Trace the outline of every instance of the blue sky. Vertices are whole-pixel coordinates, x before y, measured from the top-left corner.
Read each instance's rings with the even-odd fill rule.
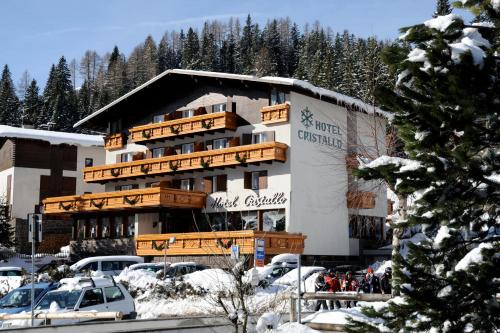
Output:
[[[185,29],[190,26],[200,27],[205,20],[225,20],[232,16],[240,17],[243,23],[248,12],[259,24],[264,24],[268,19],[278,17],[289,17],[301,26],[319,20],[324,26],[330,26],[335,32],[347,29],[358,36],[366,37],[375,35],[383,39],[392,39],[398,36],[398,29],[430,18],[434,10],[436,0],[255,0],[251,1],[225,0],[87,0],[74,1],[62,0],[0,0],[0,11],[2,18],[0,25],[0,65],[9,64],[16,85],[24,69],[39,82],[40,87],[44,85],[51,64],[56,63],[62,54],[69,60],[73,58],[79,60],[86,50],[93,49],[100,54],[110,52],[115,44],[128,56],[131,50],[149,34],[158,42],[166,30]]]

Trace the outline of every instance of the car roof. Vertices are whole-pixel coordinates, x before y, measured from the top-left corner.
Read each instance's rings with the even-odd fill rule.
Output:
[[[92,262],[99,261],[111,261],[115,260],[126,261],[136,261],[141,264],[144,260],[144,258],[137,256],[116,255],[114,256],[100,256],[90,257],[82,259],[69,267],[73,269],[74,269],[85,265]]]
[[[22,268],[21,267],[7,266],[3,266],[5,267],[0,267],[0,271],[22,271]]]
[[[57,284],[49,283],[43,282],[45,283],[35,283],[35,288],[40,288],[45,289],[51,286],[51,285],[55,285]],[[16,289],[31,289],[31,284],[27,284],[18,288]]]
[[[171,267],[182,266],[186,265],[184,266],[193,266],[198,264],[194,262],[178,262],[177,263],[173,263],[169,266]]]
[[[61,284],[59,290],[75,290],[82,289],[88,287],[108,287],[117,285],[120,283],[116,283],[112,277],[106,276],[108,277],[95,277],[91,278],[87,277],[83,277],[65,278],[60,280]]]

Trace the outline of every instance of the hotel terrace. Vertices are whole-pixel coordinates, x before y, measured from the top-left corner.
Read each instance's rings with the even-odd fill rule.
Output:
[[[385,131],[386,119],[383,112],[354,99],[297,80],[272,77],[259,78],[250,76],[185,70],[168,70],[77,123],[76,127],[105,133],[106,164],[84,167],[83,178],[86,183],[104,184],[106,192],[50,198],[43,201],[44,214],[72,216],[73,223],[73,239],[78,242],[91,241],[95,244],[135,238],[133,253],[143,256],[161,257],[164,253],[161,245],[167,240],[173,240],[166,252],[172,261],[196,257],[200,259],[230,252],[232,245],[239,245],[240,254],[253,255],[257,238],[264,240],[266,257],[288,252],[332,258],[358,255],[364,242],[359,239],[383,240],[387,203],[385,186],[378,184],[354,181],[350,171],[357,163],[356,155],[375,156],[385,152]]]

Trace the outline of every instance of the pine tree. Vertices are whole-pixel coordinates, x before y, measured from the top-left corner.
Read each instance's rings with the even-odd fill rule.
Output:
[[[14,228],[11,226],[10,221],[9,205],[7,203],[4,198],[0,198],[0,244],[1,246],[9,248],[15,245],[14,232]]]
[[[437,0],[436,7],[436,11],[435,11],[433,16],[434,18],[438,16],[444,16],[450,14],[452,11],[452,9],[450,5],[448,0]]]
[[[11,77],[10,70],[6,64],[3,69],[2,74],[0,80],[0,124],[5,124],[15,126],[20,124],[20,103],[15,91],[15,88]]]
[[[191,28],[189,28],[183,47],[182,60],[182,68],[189,69],[200,69],[201,62],[200,59],[200,48],[198,34]]]
[[[126,93],[127,89],[126,67],[126,63],[125,56],[121,54],[117,46],[115,46],[109,58],[107,69],[106,79],[106,83],[108,90],[110,99],[113,100],[118,98]]]
[[[248,14],[245,25],[243,28],[242,39],[241,37],[240,44],[241,57],[242,73],[245,74],[252,74],[254,70],[255,66],[255,46],[254,44],[255,40],[253,35],[254,29],[252,23],[250,14]]]
[[[169,66],[168,59],[169,47],[167,39],[167,35],[165,34],[160,41],[160,42],[158,46],[158,73],[161,73],[170,68]]]
[[[22,120],[23,124],[35,125],[39,116],[43,106],[43,102],[39,93],[39,88],[35,79],[33,79],[27,89],[25,94],[23,103],[24,109],[23,118]]]
[[[213,34],[209,29],[208,22],[205,22],[202,33],[201,59],[200,69],[207,71],[215,71],[217,68],[217,51],[215,43],[215,38]]]
[[[158,52],[156,44],[151,35],[148,35],[144,43],[143,51],[143,61],[145,68],[145,80],[147,81],[149,80],[158,74]]]
[[[446,22],[433,20],[403,30],[405,39],[413,48],[409,51],[403,47],[390,47],[384,57],[399,73],[396,91],[381,86],[376,93],[383,107],[395,114],[393,121],[403,141],[408,159],[381,158],[359,170],[358,175],[366,179],[382,178],[401,195],[415,195],[417,199],[404,218],[393,225],[397,229],[421,226],[426,239],[411,246],[407,257],[393,256],[393,273],[399,283],[394,287],[401,296],[376,309],[368,307],[363,310],[367,315],[378,318],[383,324],[353,322],[349,326],[351,332],[378,331],[377,327],[396,332],[434,331],[439,332],[493,332],[500,327],[500,307],[495,298],[500,291],[499,277],[500,249],[498,222],[500,218],[500,164],[498,148],[500,144],[500,119],[498,114],[500,95],[500,64],[497,56],[500,49],[500,9],[487,0],[464,0],[463,4],[479,16],[488,18],[489,23],[470,27],[458,16],[449,17]]]

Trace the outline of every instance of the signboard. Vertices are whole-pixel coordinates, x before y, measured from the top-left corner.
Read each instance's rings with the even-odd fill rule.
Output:
[[[42,214],[28,214],[28,223],[29,231],[28,240],[30,243],[33,238],[36,242],[38,242],[42,241]]]
[[[279,209],[286,208],[289,198],[289,192],[278,192],[266,190],[262,190],[257,193],[251,190],[244,190],[237,193],[230,193],[226,192],[210,194],[207,198],[207,202],[205,212],[230,211],[243,211],[261,209]]]
[[[338,124],[331,122],[325,122],[315,119],[314,115],[310,109],[307,107],[301,111],[301,123],[305,129],[299,129],[297,133],[299,140],[305,141],[315,145],[332,147],[338,149],[343,149],[342,135],[340,127]]]
[[[254,262],[255,262],[254,266],[257,267],[263,267],[265,263],[265,240],[263,239],[255,239],[255,245]]]
[[[231,248],[231,259],[236,260],[236,261],[239,260],[239,245],[232,245]]]

